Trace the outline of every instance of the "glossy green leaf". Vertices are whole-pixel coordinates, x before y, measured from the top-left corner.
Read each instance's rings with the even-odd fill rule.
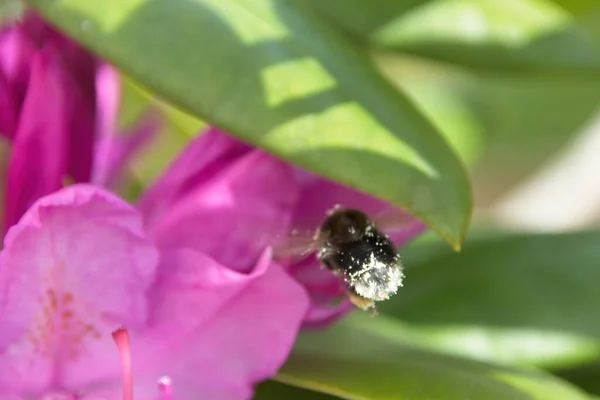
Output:
[[[404,253],[407,270],[406,284],[393,300],[383,303],[380,308],[383,313],[394,315],[411,324],[465,326],[486,326],[510,329],[514,328],[573,334],[595,338],[600,337],[600,320],[597,316],[597,307],[600,303],[600,292],[597,287],[600,280],[600,231],[590,231],[577,233],[504,236],[487,239],[469,240],[460,254],[451,254],[440,247],[438,249],[425,247]]]
[[[345,399],[358,400],[434,400],[468,400],[472,399],[505,400],[585,400],[587,396],[575,388],[549,375],[529,369],[519,369],[462,359],[408,347],[371,332],[364,332],[349,324],[342,322],[323,332],[302,334],[291,356],[275,379],[285,383],[333,394]]]
[[[585,0],[575,1],[569,10],[563,8],[570,0],[561,0],[562,4],[556,4],[549,0],[445,0],[400,2],[393,0],[380,0],[370,3],[368,8],[359,1],[332,0],[327,2],[311,0],[312,6],[355,36],[377,46],[460,65],[479,70],[498,73],[536,75],[544,74],[554,76],[559,75],[578,78],[582,75],[599,77],[600,73],[600,50],[598,37],[583,29],[569,11],[583,12],[590,10]]]
[[[543,165],[576,137],[587,125],[600,106],[600,79],[559,79],[549,76],[535,78],[523,75],[476,75],[462,69],[428,60],[385,51],[376,58],[388,77],[402,88],[430,118],[471,168],[471,177],[479,206],[487,206]],[[505,161],[510,154],[510,162]]]
[[[595,362],[564,370],[559,370],[554,372],[563,379],[564,379],[581,388],[587,392],[596,396],[591,396],[592,400],[600,399],[600,381],[597,376],[600,376],[600,365],[597,359],[593,361]]]
[[[254,400],[303,400],[307,399],[314,400],[335,400],[340,398],[319,392],[309,390],[277,382],[272,380],[268,380],[259,384],[255,391]]]
[[[73,37],[105,57],[141,83],[177,106],[281,157],[323,175],[397,204],[422,219],[455,247],[459,246],[470,220],[471,196],[468,180],[461,163],[425,117],[381,76],[362,50],[304,6],[304,1],[248,0],[29,0],[41,13]]]
[[[356,312],[348,317],[348,322],[359,330],[374,333],[400,343],[451,355],[455,355],[472,359],[513,365],[530,366],[545,368],[567,368],[598,359],[600,355],[600,340],[562,332],[556,332],[526,328],[501,328],[484,325],[454,325],[450,324],[436,325],[411,324],[401,320],[402,315],[379,314],[377,318],[372,319],[364,313]]]
[[[457,71],[444,65],[436,65],[425,60],[402,56],[397,53],[383,52],[374,52],[374,59],[384,75],[410,98],[421,111],[433,123],[466,165],[472,166],[482,150],[482,140],[486,133],[483,128],[477,110],[469,104],[470,97],[464,96],[473,88],[474,83],[470,76],[461,71]]]

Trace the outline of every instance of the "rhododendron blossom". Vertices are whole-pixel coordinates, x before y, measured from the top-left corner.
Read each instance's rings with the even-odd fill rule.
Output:
[[[119,325],[126,325],[132,337],[131,352],[135,391],[140,399],[155,399],[157,381],[165,375],[176,384],[175,399],[250,399],[253,384],[274,374],[287,356],[306,311],[308,302],[305,290],[273,259],[268,248],[246,254],[248,263],[241,273],[218,261],[219,255],[188,246],[157,246],[144,229],[142,216],[135,208],[106,191],[89,185],[74,185],[38,200],[8,233],[0,259],[0,324],[2,331],[0,338],[0,397],[29,398],[52,394],[77,395],[85,399],[118,399],[121,392],[121,367],[113,350],[110,333]]]

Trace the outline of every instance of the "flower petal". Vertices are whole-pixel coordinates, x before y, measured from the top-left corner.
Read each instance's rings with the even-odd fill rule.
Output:
[[[30,205],[37,199],[62,187],[65,178],[69,178],[77,182],[88,181],[90,176],[92,143],[94,134],[93,115],[89,111],[89,105],[82,101],[77,85],[66,73],[56,55],[56,50],[50,46],[33,56],[30,81],[14,140],[7,170],[6,227],[13,225]],[[52,101],[48,101],[48,93],[52,93]]]
[[[96,147],[91,182],[97,185],[115,189],[125,167],[131,158],[145,145],[150,142],[158,130],[158,122],[155,114],[150,114],[142,119],[141,123],[136,126],[130,132],[116,133],[120,88],[119,76],[113,68],[107,65],[103,65],[98,68],[96,79],[96,86],[98,98],[97,107],[97,122],[98,142]]]
[[[247,275],[233,271],[202,253],[187,249],[164,254],[160,270],[160,279],[151,294],[152,324],[156,329],[153,335],[146,337],[134,355],[139,360],[137,377],[142,379],[145,391],[138,394],[148,397],[156,387],[156,380],[163,375],[170,376],[178,399],[247,399],[251,397],[253,384],[274,374],[286,359],[307,309],[308,301],[305,290],[277,264],[272,261],[270,251],[265,251],[253,269]]]
[[[74,182],[90,182],[95,133],[95,108],[96,98],[95,77],[97,64],[93,55],[81,47],[68,37],[56,30],[33,12],[28,12],[20,25],[21,31],[37,44],[40,50],[51,53],[58,67],[63,75],[63,85],[62,90],[69,94],[68,103],[72,113],[66,121],[68,129],[64,132],[71,149],[67,152],[66,165],[66,175]]]
[[[16,118],[16,108],[13,100],[10,94],[10,89],[6,78],[0,70],[0,135],[11,138],[14,133]]]
[[[104,64],[99,67],[96,73],[95,82],[97,97],[97,131],[100,138],[113,135],[117,121],[120,91],[120,83],[117,71],[108,65]]]
[[[40,199],[8,233],[0,259],[0,341],[0,390],[24,390],[28,392],[41,391],[50,387],[71,390],[79,389],[84,385],[120,375],[110,332],[120,324],[136,327],[144,326],[147,318],[146,292],[153,282],[158,259],[158,252],[145,238],[140,214],[128,204],[111,194],[88,185],[74,185]]]
[[[14,27],[6,27],[0,33],[0,75],[4,75],[8,88],[7,95],[12,99],[15,110],[20,109],[25,98],[25,94],[27,89],[31,70],[32,59],[36,50],[35,45],[25,32],[21,29],[19,23]],[[14,132],[11,132],[11,137]]]
[[[86,103],[93,103],[95,96],[95,82],[94,80],[97,63],[96,59],[93,54],[84,49],[69,37],[64,35],[36,14],[34,12],[28,11],[20,24],[21,29],[33,42],[38,44],[39,48],[43,48],[48,44],[55,47],[64,67],[68,68],[70,76],[73,76],[74,80],[79,83],[78,89],[83,98]]]
[[[92,182],[97,185],[113,189],[117,189],[122,182],[126,172],[126,167],[132,158],[148,144],[149,144],[159,130],[159,121],[156,115],[149,113],[130,131],[106,136],[100,138],[96,148],[95,158],[93,167]]]
[[[203,159],[202,152],[207,142],[201,138],[191,143],[170,171],[173,175],[168,174],[156,187],[165,187],[165,192],[152,191],[142,203],[141,208],[151,213],[161,202],[153,199],[159,196],[170,198],[168,209],[156,210],[147,225],[151,235],[159,246],[170,248],[180,246],[187,246],[208,254],[223,264],[240,271],[246,270],[253,265],[264,248],[272,244],[276,236],[287,230],[291,216],[291,212],[297,200],[298,188],[294,183],[290,168],[282,162],[264,153],[256,151],[235,158],[235,162],[225,163],[222,156],[212,165]],[[219,146],[212,140],[208,145]],[[197,157],[190,157],[195,152]]]
[[[151,187],[147,189],[138,203],[138,207],[145,216],[148,223],[153,223],[168,208],[185,194],[187,190],[200,186],[215,177],[217,173],[253,150],[253,148],[227,135],[215,128],[211,127],[190,142]]]
[[[13,145],[7,171],[7,179],[6,218],[7,228],[14,224],[25,211],[36,199],[61,187],[61,181],[66,171],[65,154],[67,150],[64,145],[67,128],[67,118],[66,111],[69,107],[67,95],[63,88],[64,80],[59,67],[49,52],[43,52],[34,57],[32,63],[32,75],[21,119]],[[53,93],[53,101],[48,101],[48,93]]]

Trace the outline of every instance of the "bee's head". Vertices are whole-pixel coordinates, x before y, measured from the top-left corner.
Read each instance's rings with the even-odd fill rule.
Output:
[[[332,245],[337,245],[354,242],[361,240],[364,236],[373,226],[366,214],[358,210],[350,209],[334,208],[328,215],[319,229],[318,236],[319,240]]]

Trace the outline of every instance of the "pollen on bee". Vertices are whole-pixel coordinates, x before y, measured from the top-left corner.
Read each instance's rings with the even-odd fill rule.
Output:
[[[402,282],[404,276],[400,268],[394,265],[389,265],[379,260],[375,255],[375,253],[371,253],[371,255],[361,270],[355,273],[350,275],[350,282],[355,292],[359,295],[367,299],[378,301],[385,300],[397,292],[398,288],[402,286]]]

